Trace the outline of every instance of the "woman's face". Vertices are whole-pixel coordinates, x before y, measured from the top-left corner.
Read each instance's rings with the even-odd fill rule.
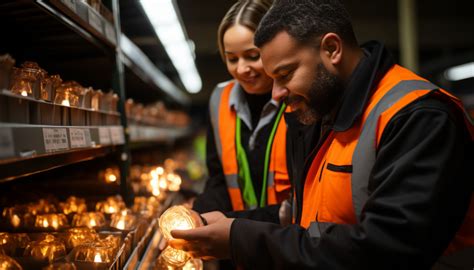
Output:
[[[253,44],[254,32],[244,26],[237,24],[227,29],[223,37],[224,51],[227,68],[229,72],[240,84],[247,93],[254,94],[262,94],[270,92],[272,88],[273,81],[264,71],[260,56],[260,50]]]

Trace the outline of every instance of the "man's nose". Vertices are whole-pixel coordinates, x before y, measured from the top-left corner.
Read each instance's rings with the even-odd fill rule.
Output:
[[[272,99],[279,102],[281,101],[288,96],[289,92],[287,89],[287,88],[280,86],[274,83],[273,85],[272,92]]]

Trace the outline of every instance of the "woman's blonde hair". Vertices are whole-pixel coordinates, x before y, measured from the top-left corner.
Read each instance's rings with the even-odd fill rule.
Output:
[[[251,30],[255,32],[261,20],[272,4],[273,0],[240,0],[231,7],[226,14],[222,20],[218,29],[218,33],[217,40],[219,51],[222,58],[225,62],[224,46],[223,41],[223,37],[226,31],[231,27],[237,24],[244,26]]]

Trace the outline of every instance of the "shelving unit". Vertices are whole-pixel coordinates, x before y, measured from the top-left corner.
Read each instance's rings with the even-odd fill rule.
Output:
[[[158,147],[164,143],[169,144],[191,134],[191,129],[187,127],[129,125],[125,113],[125,102],[127,98],[150,101],[162,100],[173,104],[174,107],[184,108],[190,104],[190,99],[179,86],[165,75],[120,29],[119,0],[108,1],[113,16],[107,19],[83,1],[73,0],[9,0],[0,2],[0,30],[4,34],[0,46],[0,54],[9,53],[17,60],[17,65],[25,61],[34,61],[51,74],[60,74],[64,80],[75,80],[85,86],[89,85],[97,89],[113,89],[119,97],[118,113],[69,107],[13,94],[7,89],[0,89],[0,184],[6,182],[13,183],[17,180],[34,174],[38,175],[65,166],[85,161],[108,157],[117,162],[120,170],[120,192],[126,202],[130,202],[131,198],[129,171],[132,153],[130,149],[142,149],[146,146]],[[146,256],[148,263],[155,258],[160,235],[150,227],[146,235],[134,251],[124,269],[146,269],[138,266],[143,264],[142,253]],[[95,123],[91,118],[101,120]]]

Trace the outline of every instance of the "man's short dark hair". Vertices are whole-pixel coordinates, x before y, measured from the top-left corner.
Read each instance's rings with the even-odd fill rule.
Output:
[[[354,33],[350,17],[343,4],[338,0],[276,0],[271,8],[262,20],[255,34],[254,42],[257,47],[261,47],[273,39],[279,32],[284,31],[301,43],[306,44],[313,42],[318,37],[330,32],[338,34],[346,45],[353,46],[359,46]]]

